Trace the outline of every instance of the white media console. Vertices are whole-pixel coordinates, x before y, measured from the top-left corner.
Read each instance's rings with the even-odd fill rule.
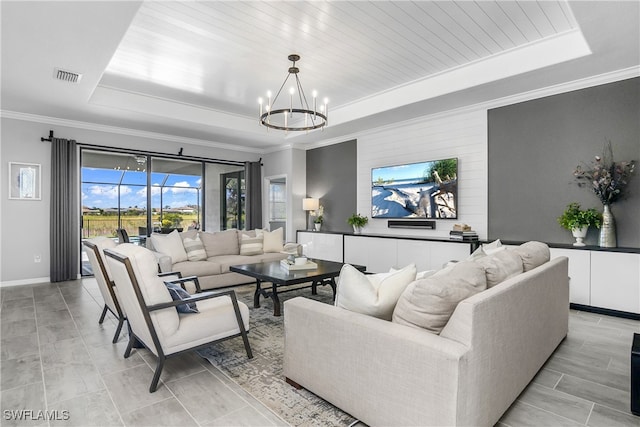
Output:
[[[466,259],[475,247],[475,243],[452,241],[445,238],[423,238],[419,237],[322,232],[297,231],[297,242],[303,245],[305,255],[309,257],[341,262],[365,265],[368,271],[373,273],[389,271],[390,267],[402,267],[413,262],[419,270],[439,269],[449,261]],[[564,256],[569,257],[570,295],[570,302],[580,308],[591,308],[640,315],[640,249],[628,248],[607,249],[594,247],[573,248],[569,245],[551,245],[551,257]],[[508,242],[513,246],[517,242]]]

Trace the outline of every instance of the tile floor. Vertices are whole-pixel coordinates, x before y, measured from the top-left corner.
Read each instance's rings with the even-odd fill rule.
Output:
[[[7,288],[0,289],[0,357],[1,425],[66,426],[156,426],[287,425],[280,418],[194,353],[168,360],[157,392],[150,394],[148,388],[155,364],[153,355],[146,350],[135,350],[128,360],[122,357],[127,341],[124,335],[117,344],[110,343],[117,323],[109,315],[102,326],[98,324],[102,301],[94,279],[78,281]],[[630,414],[630,350],[633,333],[640,333],[640,322],[575,311],[570,314],[570,333],[537,376],[502,418],[497,426],[640,426],[640,418]],[[23,420],[15,419],[20,410],[32,410],[22,413]]]
[[[155,393],[147,392],[155,366],[155,357],[147,350],[136,349],[128,359],[122,358],[128,339],[125,331],[116,345],[111,343],[117,323],[109,314],[103,324],[98,324],[102,299],[94,279],[78,281],[7,288],[1,289],[0,336],[1,394],[2,426],[26,425],[41,426],[217,426],[240,425],[271,426],[287,424],[203,359],[192,353],[168,360],[162,373],[160,385]],[[14,419],[20,409],[33,411],[22,414],[22,420]]]

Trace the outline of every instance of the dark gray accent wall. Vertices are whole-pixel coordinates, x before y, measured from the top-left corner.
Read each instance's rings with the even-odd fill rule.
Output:
[[[538,240],[553,243],[570,243],[575,241],[570,233],[559,226],[556,220],[569,202],[578,201],[584,208],[593,207],[602,212],[602,205],[591,189],[577,187],[572,173],[578,164],[591,162],[595,155],[601,154],[606,141],[611,140],[615,160],[640,160],[640,77],[489,110],[488,115],[488,192],[489,196],[488,235],[492,239],[520,240]],[[617,224],[618,247],[640,247],[640,167],[636,167],[626,199],[613,204],[612,208]],[[598,230],[591,228],[586,240],[587,244],[597,244]]]
[[[352,140],[345,142],[309,150],[306,153],[306,170],[307,196],[320,199],[321,204],[325,210],[323,231],[334,231],[349,232],[353,229],[346,223],[346,219],[357,210],[357,140]]]

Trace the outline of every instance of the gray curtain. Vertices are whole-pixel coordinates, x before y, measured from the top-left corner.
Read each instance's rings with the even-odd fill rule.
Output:
[[[245,206],[246,215],[245,224],[245,229],[249,230],[257,228],[262,228],[262,190],[261,161],[256,162],[245,162],[245,187],[246,185]]]
[[[56,138],[52,138],[51,145],[51,198],[50,203],[51,207],[50,216],[50,282],[57,282],[77,279],[79,258],[78,254],[79,238],[77,196],[77,156],[76,141]]]

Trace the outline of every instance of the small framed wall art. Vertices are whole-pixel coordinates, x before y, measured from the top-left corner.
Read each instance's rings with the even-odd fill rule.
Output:
[[[36,164],[13,162],[9,162],[9,199],[24,200],[41,200],[41,164]]]

